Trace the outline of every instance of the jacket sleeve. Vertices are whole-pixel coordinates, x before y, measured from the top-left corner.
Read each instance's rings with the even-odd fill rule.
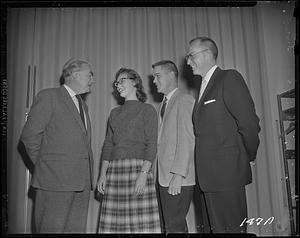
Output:
[[[190,163],[193,163],[193,159],[194,149],[194,138],[192,120],[192,114],[194,103],[194,99],[191,95],[186,95],[178,102],[177,115],[177,124],[176,133],[177,139],[175,155],[171,170],[170,172],[181,175],[181,176],[186,177],[189,172]]]
[[[250,162],[251,161],[255,160],[257,151],[259,144],[259,138],[258,133],[260,132],[259,119],[256,113],[254,103],[251,96],[248,88],[241,74],[234,70],[228,71],[224,81],[223,94],[225,104],[228,110],[233,117],[236,122],[238,128],[238,132],[242,137],[244,145],[249,157]]]
[[[44,90],[39,92],[35,98],[30,110],[28,117],[21,134],[21,140],[24,144],[29,157],[35,164],[38,154],[39,154],[42,141],[48,122],[49,123],[54,106],[51,97],[52,97],[50,91]]]

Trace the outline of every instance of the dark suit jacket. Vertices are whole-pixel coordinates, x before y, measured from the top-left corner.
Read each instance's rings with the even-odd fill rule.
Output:
[[[93,182],[93,157],[91,147],[91,126],[86,103],[82,103],[85,111],[87,124],[87,131],[85,128],[80,117],[80,115],[74,103],[67,90],[63,87],[46,89],[39,92],[34,101],[21,135],[21,139],[24,144],[28,154],[35,166],[31,183],[33,187],[51,191],[82,191],[88,180]]]
[[[193,112],[193,117],[194,131],[196,139],[195,146],[195,164],[198,181],[201,189],[205,192],[225,191],[244,186],[252,182],[252,178],[250,162],[255,159],[259,143],[259,139],[258,134],[260,130],[259,123],[259,119],[256,114],[254,104],[249,91],[245,82],[241,75],[235,70],[223,70],[216,68],[199,102],[196,101]]]

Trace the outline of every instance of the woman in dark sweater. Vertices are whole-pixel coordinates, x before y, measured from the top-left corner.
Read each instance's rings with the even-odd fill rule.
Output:
[[[132,69],[121,68],[116,74],[116,79],[114,84],[118,92],[126,101],[123,105],[113,109],[110,114],[108,122],[107,134],[104,143],[101,156],[102,164],[99,178],[97,183],[97,187],[100,193],[104,194],[100,211],[99,228],[99,233],[160,233],[159,211],[151,166],[155,159],[157,150],[157,132],[158,120],[156,110],[152,105],[144,103],[146,101],[146,97],[140,76]]]

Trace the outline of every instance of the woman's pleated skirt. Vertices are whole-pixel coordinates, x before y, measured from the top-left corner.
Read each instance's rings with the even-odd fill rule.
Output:
[[[107,176],[106,185],[100,211],[99,226],[99,233],[161,233],[158,205],[154,181],[152,172],[147,174],[147,181],[143,195],[134,195],[135,182],[142,168],[143,160],[129,158],[125,159],[115,160],[111,161],[107,170]]]

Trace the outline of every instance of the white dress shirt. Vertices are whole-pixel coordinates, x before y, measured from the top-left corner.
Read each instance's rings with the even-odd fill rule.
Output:
[[[76,99],[76,94],[70,87],[65,84],[62,85],[66,88],[66,89],[71,97],[79,113],[80,113],[79,104],[77,97]],[[86,115],[84,110],[83,109],[84,114],[85,124],[86,126]]]
[[[215,65],[206,73],[207,74],[203,77],[200,90],[199,95],[198,102],[199,102],[202,96],[204,91],[205,91],[206,87],[207,86],[210,79],[215,70],[215,69],[219,66]]]

